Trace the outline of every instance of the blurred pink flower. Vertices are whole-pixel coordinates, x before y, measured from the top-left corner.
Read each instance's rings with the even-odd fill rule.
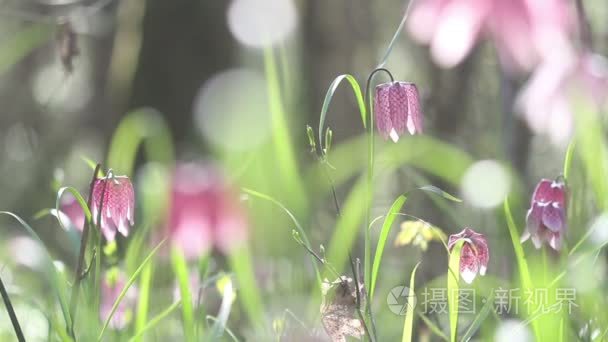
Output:
[[[117,231],[126,237],[129,233],[129,229],[134,223],[134,210],[135,200],[133,187],[128,177],[124,176],[109,176],[111,177],[97,179],[94,184],[92,198],[92,211],[93,221],[96,225],[101,204],[101,230],[105,237],[109,241],[113,241]]]
[[[100,318],[103,322],[108,318],[115,302],[127,283],[127,277],[123,272],[114,269],[105,273],[102,279],[101,290]],[[133,317],[133,311],[136,305],[138,296],[138,290],[133,283],[129,288],[119,304],[115,312],[110,321],[109,326],[114,329],[124,329]]]
[[[489,250],[485,236],[468,228],[466,228],[458,234],[454,234],[449,237],[448,246],[451,252],[456,242],[461,240],[465,241],[461,250],[460,261],[460,271],[462,278],[466,283],[471,284],[477,275],[478,273],[483,276],[486,272],[489,259]]]
[[[247,222],[244,212],[241,208],[236,195],[227,183],[218,170],[212,167],[194,163],[177,165],[174,172],[168,226],[169,233],[174,245],[180,248],[188,259],[196,259],[203,255],[213,246],[225,253],[229,252],[237,245],[243,242],[247,236]]]
[[[390,82],[376,86],[376,90],[374,108],[374,112],[377,128],[381,136],[385,139],[389,137],[396,143],[401,135],[404,133],[406,128],[410,134],[422,133],[422,113],[420,107],[419,94],[415,84],[406,82]]]
[[[564,145],[571,136],[573,129],[573,111],[570,98],[574,95],[587,95],[597,106],[604,106],[608,97],[608,63],[604,57],[589,52],[582,55],[573,54],[559,58],[548,58],[536,70],[518,97],[517,106],[525,118],[531,129],[536,133],[548,134],[552,142],[557,145]]]
[[[546,179],[542,179],[538,184],[532,196],[531,205],[526,218],[526,230],[522,236],[520,241],[524,242],[530,238],[537,249],[541,247],[543,240],[548,242],[551,247],[555,250],[560,250],[562,245],[562,240],[567,227],[566,216],[566,188],[564,183],[560,181],[554,181]]]
[[[63,215],[59,214],[63,224],[65,228],[73,228],[82,231],[84,226],[85,218],[84,212],[75,197],[70,194],[66,194],[62,199],[60,207],[60,210]]]
[[[542,58],[550,54],[560,53],[563,48],[569,49],[569,35],[572,30],[574,22],[570,4],[564,0],[420,0],[413,7],[408,23],[408,30],[416,41],[430,44],[431,54],[436,63],[443,67],[452,67],[460,63],[469,53],[478,40],[485,37],[490,38],[495,44],[499,57],[505,66],[528,70]]]

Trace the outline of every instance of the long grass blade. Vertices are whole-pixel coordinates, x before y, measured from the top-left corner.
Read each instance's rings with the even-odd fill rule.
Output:
[[[410,299],[415,297],[415,278],[416,272],[421,263],[419,261],[415,266],[411,274],[410,279],[409,287],[408,300],[406,307],[404,326],[402,337],[402,342],[411,342],[413,334],[413,325],[415,313],[415,309],[414,305],[410,301]]]
[[[150,330],[157,326],[161,321],[167,317],[177,309],[178,309],[181,303],[181,300],[175,302],[168,307],[163,311],[148,321],[148,322],[142,329],[138,330],[136,334],[128,340],[130,342],[134,342],[142,338],[145,333]]]
[[[459,292],[460,264],[460,256],[463,245],[466,242],[463,240],[457,241],[452,250],[449,257],[449,267],[447,275],[447,286],[448,306],[450,329],[450,342],[456,342],[457,337],[459,309]]]
[[[0,211],[0,215],[7,215],[17,220],[33,239],[38,242],[42,248],[46,257],[44,258],[47,263],[46,269],[50,272],[50,278],[52,286],[56,293],[67,328],[71,327],[72,321],[70,316],[66,297],[64,293],[60,290],[59,279],[53,260],[48,250],[38,235],[31,226],[17,215],[13,213],[5,211]]]
[[[375,252],[371,274],[370,293],[370,298],[373,298],[374,293],[383,254],[389,235],[392,226],[396,218],[407,200],[408,196],[410,192],[404,193],[406,194],[401,195],[394,201],[386,215],[380,233]],[[427,185],[415,189],[435,194],[452,201],[461,202],[460,199],[446,192],[435,186]]]
[[[146,265],[152,258],[162,246],[166,242],[166,237],[149,253],[129,279],[122,290],[117,299],[114,303],[110,312],[110,313],[105,321],[101,330],[98,337],[98,341],[101,341],[106,330],[112,318],[120,303],[124,297],[131,286],[135,281]]]

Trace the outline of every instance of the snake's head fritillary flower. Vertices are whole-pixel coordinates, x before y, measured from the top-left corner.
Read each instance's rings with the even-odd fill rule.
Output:
[[[117,231],[124,236],[128,236],[130,227],[134,224],[134,213],[135,199],[133,186],[129,178],[125,176],[115,176],[109,175],[109,177],[100,178],[95,181],[93,186],[92,201],[92,214],[94,223],[97,224],[100,208],[101,210],[101,219],[100,228],[105,237],[109,241],[114,241]]]
[[[126,285],[127,281],[126,275],[117,269],[111,269],[105,273],[102,279],[101,290],[100,315],[100,319],[105,322],[110,314],[113,306],[115,302]],[[127,291],[125,296],[123,297],[110,321],[109,326],[114,329],[120,330],[126,327],[133,317],[133,311],[136,305],[138,296],[138,290],[133,283]]]
[[[377,128],[381,136],[386,140],[389,136],[394,142],[398,142],[399,136],[405,132],[406,128],[410,134],[422,133],[422,114],[420,106],[419,93],[415,84],[406,82],[391,82],[382,84],[376,86],[374,109],[375,119]]]
[[[192,163],[178,165],[174,171],[168,224],[169,234],[175,246],[181,249],[187,259],[196,259],[203,255],[213,246],[217,247],[222,253],[228,253],[247,238],[247,221],[236,194],[218,170],[208,165]]]
[[[478,274],[485,275],[489,259],[489,253],[487,241],[484,235],[480,234],[469,228],[466,228],[458,234],[454,234],[449,237],[448,247],[451,252],[456,243],[461,240],[465,241],[461,249],[460,262],[460,272],[462,279],[470,285]]]
[[[560,250],[562,245],[562,240],[566,230],[566,188],[564,183],[559,180],[542,179],[537,185],[531,200],[531,206],[527,214],[526,221],[526,230],[522,236],[521,242],[531,239],[534,245],[537,249],[541,247],[544,240],[555,250]]]

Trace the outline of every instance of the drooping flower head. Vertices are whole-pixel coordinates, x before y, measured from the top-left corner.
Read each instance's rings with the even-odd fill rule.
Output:
[[[570,49],[570,35],[575,26],[574,17],[567,1],[560,0],[420,0],[413,7],[408,23],[408,30],[416,41],[429,44],[433,60],[442,67],[452,67],[460,63],[469,53],[480,38],[490,38],[496,46],[498,55],[505,66],[515,69],[528,70],[549,54],[557,54],[563,49]]]
[[[134,209],[135,204],[134,191],[132,184],[127,176],[114,176],[109,173],[108,177],[100,178],[95,181],[93,186],[92,201],[92,211],[93,221],[96,225],[100,208],[101,210],[101,219],[100,228],[105,237],[109,241],[114,241],[117,231],[124,236],[128,236],[130,227],[134,224]]]
[[[460,272],[461,276],[466,283],[471,284],[475,277],[479,274],[483,276],[486,272],[489,259],[489,253],[487,241],[484,235],[476,232],[469,228],[466,228],[458,234],[454,234],[449,237],[448,247],[451,252],[457,242],[461,240],[465,241],[461,249],[460,262]]]
[[[405,132],[406,128],[410,134],[422,133],[422,114],[421,110],[418,90],[415,84],[406,82],[390,82],[376,86],[374,109],[375,119],[377,128],[381,136],[385,139],[389,137],[396,143],[400,136]]]
[[[100,319],[105,322],[110,314],[113,306],[115,302],[124,288],[127,282],[127,278],[125,274],[117,269],[112,269],[105,273],[102,279],[101,290],[100,315]],[[109,325],[111,328],[119,330],[125,328],[127,324],[131,321],[138,297],[138,289],[133,283],[127,291],[125,296],[123,297],[111,319]]]
[[[560,250],[562,245],[562,240],[566,230],[566,188],[564,183],[560,180],[555,181],[546,179],[542,179],[538,184],[532,196],[531,205],[526,218],[526,230],[521,238],[521,242],[531,239],[537,249],[542,246],[544,240],[555,250]]]
[[[229,252],[237,245],[243,242],[247,236],[247,220],[235,193],[218,170],[210,166],[195,163],[179,164],[174,171],[168,224],[169,234],[174,245],[181,249],[187,259],[195,259],[203,255],[213,246],[225,253]]]

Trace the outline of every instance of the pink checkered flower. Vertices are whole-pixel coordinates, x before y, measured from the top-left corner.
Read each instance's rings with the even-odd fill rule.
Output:
[[[538,250],[542,245],[545,240],[555,250],[560,250],[562,245],[562,240],[567,227],[566,216],[566,188],[564,183],[559,180],[542,179],[537,185],[531,200],[531,206],[527,214],[526,221],[526,230],[521,238],[522,243],[530,238]]]
[[[93,186],[92,201],[92,211],[93,221],[96,225],[101,207],[101,219],[100,228],[105,237],[109,241],[114,241],[117,231],[124,236],[128,236],[130,227],[134,224],[134,207],[135,203],[134,190],[131,182],[127,176],[114,176],[109,173],[109,177],[96,179]]]
[[[247,238],[248,224],[243,210],[235,193],[219,171],[211,166],[195,163],[179,164],[174,171],[168,225],[169,234],[174,246],[180,248],[188,260],[196,259],[204,255],[214,246],[224,253],[228,253]]]
[[[466,283],[471,284],[477,275],[485,275],[489,259],[489,251],[487,241],[484,235],[476,232],[469,228],[466,228],[458,234],[454,234],[449,237],[448,247],[451,252],[456,242],[463,240],[465,241],[461,249],[460,262],[460,273],[462,278]]]
[[[374,110],[376,125],[381,136],[385,139],[389,137],[396,143],[400,136],[405,132],[406,128],[410,134],[422,133],[422,114],[420,106],[419,95],[418,90],[415,84],[406,82],[389,82],[377,86],[375,96]]]

